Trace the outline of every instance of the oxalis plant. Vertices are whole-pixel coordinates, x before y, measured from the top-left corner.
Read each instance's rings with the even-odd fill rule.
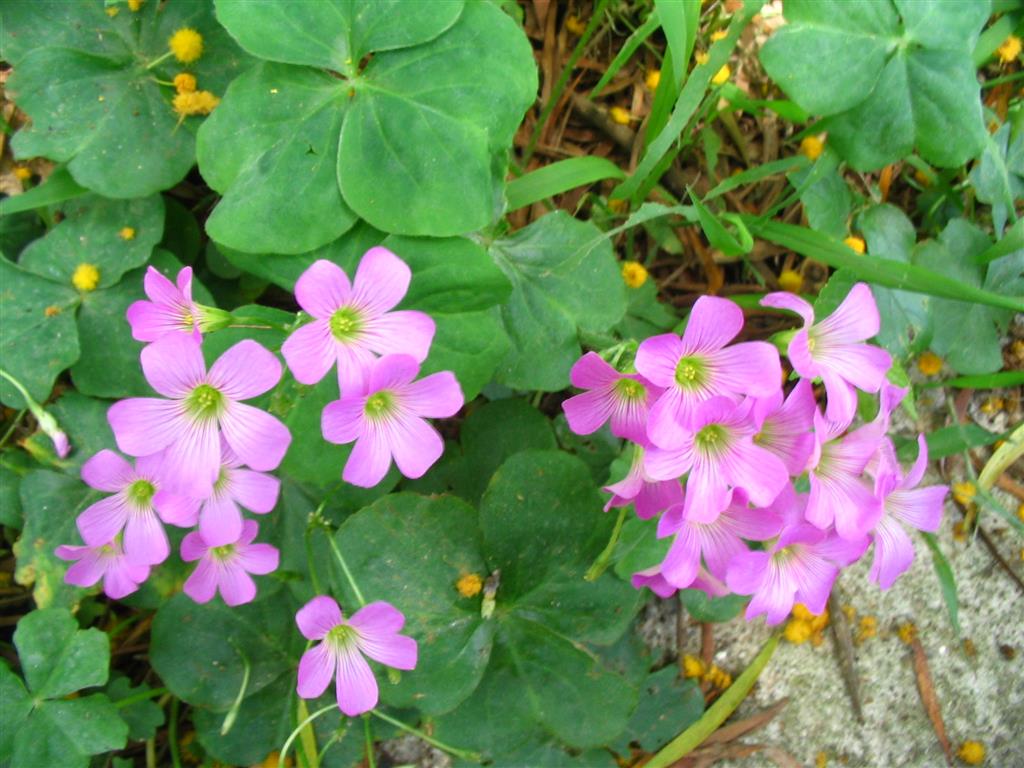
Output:
[[[956,582],[935,538],[950,488],[928,476],[929,459],[992,443],[1002,435],[918,433],[913,362],[936,361],[971,388],[1021,385],[1020,372],[1003,371],[1002,335],[1024,304],[1024,232],[1016,206],[1024,184],[1024,145],[1019,98],[983,103],[977,67],[1020,58],[1009,3],[858,0],[836,4],[786,0],[785,23],[760,49],[760,65],[782,93],[760,101],[729,80],[759,3],[656,2],[640,9],[598,0],[588,22],[571,15],[577,42],[564,73],[538,101],[538,68],[520,4],[479,0],[35,0],[9,0],[0,10],[7,93],[24,115],[6,124],[24,193],[3,199],[0,400],[5,404],[0,519],[36,608],[19,619],[0,672],[0,766],[233,765],[374,766],[377,742],[411,732],[464,765],[670,765],[697,747],[743,700],[780,639],[776,631],[744,672],[705,696],[696,680],[653,665],[632,629],[646,600],[675,599],[701,622],[743,618],[777,627],[795,612],[822,615],[839,572],[864,558],[879,589],[892,588],[926,541],[956,627]],[[642,46],[663,61],[645,80],[652,106],[638,133],[631,174],[601,156],[565,159],[526,173],[544,127],[597,28],[641,16],[591,95],[593,99]],[[834,269],[817,298],[789,265],[759,293],[725,298],[719,286],[676,306],[659,300],[653,254],[683,250],[675,230],[764,281],[750,259],[760,241]],[[791,153],[718,181],[709,126],[771,110],[791,124]],[[986,507],[1015,520],[987,490],[1024,449],[1019,426],[977,479]],[[595,182],[589,216],[552,207],[523,227],[513,212]],[[673,161],[698,153],[711,168],[710,188],[667,189]],[[913,217],[884,200],[899,162],[921,191]],[[729,208],[732,191],[782,179],[777,202]],[[111,673],[111,641],[124,653],[146,651],[143,674]],[[889,168],[887,186],[850,187],[845,175]],[[751,316],[775,317],[783,330],[767,333]],[[641,233],[654,243],[646,259],[633,250]],[[799,204],[805,225],[776,216]],[[41,180],[29,159],[51,160]]]

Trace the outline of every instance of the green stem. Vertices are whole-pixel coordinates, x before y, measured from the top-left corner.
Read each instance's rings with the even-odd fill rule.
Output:
[[[161,687],[138,693],[113,702],[114,706],[119,709],[133,704],[137,702],[160,696],[167,693],[167,688]]]
[[[605,548],[598,556],[586,573],[584,577],[585,581],[594,581],[600,577],[607,568],[618,541],[627,511],[629,505],[624,505],[619,508],[619,514],[610,538]]]
[[[164,61],[173,56],[173,51],[169,51],[155,59],[146,66],[147,71],[154,68]]]
[[[314,561],[312,540],[313,532],[313,528],[307,527],[304,537],[305,541],[305,548],[310,575],[310,577],[315,594],[319,595],[323,593],[319,580]]]
[[[368,768],[375,768],[374,743],[371,720],[368,714],[363,716],[364,722],[365,746],[366,757]]]
[[[392,725],[419,738],[438,749],[461,759],[482,763],[483,757],[478,753],[452,747],[429,736],[423,732],[385,714],[375,708],[371,713]]]
[[[236,698],[231,708],[227,714],[222,724],[220,731],[221,736],[225,736],[232,728],[236,720],[240,708],[248,687],[251,671],[251,665],[245,653],[232,640],[231,644],[242,659],[243,663],[243,678]]]
[[[324,531],[327,535],[327,539],[342,570],[356,598],[361,606],[366,606],[366,601],[353,576],[330,531]]]
[[[21,409],[15,416],[10,426],[4,434],[2,438],[0,438],[0,448],[2,448],[8,441],[14,432],[27,411],[27,409]]]
[[[171,710],[169,715],[168,730],[168,742],[173,768],[181,768],[180,753],[177,734],[179,712],[180,700],[175,696],[171,701]]]
[[[738,706],[747,695],[775,650],[781,636],[779,632],[775,632],[764,645],[753,661],[726,691],[708,708],[700,719],[658,752],[650,761],[645,764],[645,768],[667,768],[695,749],[719,727]]]
[[[310,715],[301,722],[291,733],[282,747],[279,753],[279,765],[286,765],[286,759],[288,751],[295,740],[306,726],[322,715],[331,710],[337,710],[337,704],[335,703],[326,706]]]

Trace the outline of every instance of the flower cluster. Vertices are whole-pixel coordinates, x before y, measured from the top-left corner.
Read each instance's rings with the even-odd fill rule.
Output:
[[[764,613],[769,624],[780,624],[798,602],[821,614],[838,571],[863,556],[873,542],[874,558],[869,577],[886,590],[909,566],[914,552],[905,527],[934,532],[939,526],[946,486],[919,487],[929,457],[922,435],[916,464],[904,475],[888,433],[890,416],[906,393],[886,380],[891,361],[887,352],[865,342],[879,331],[879,313],[867,284],[857,284],[831,316],[816,322],[812,306],[790,293],[773,293],[764,298],[763,305],[797,312],[805,322],[788,343],[788,359],[800,380],[784,395],[781,361],[773,344],[757,341],[732,343],[743,329],[743,313],[733,302],[704,296],[695,303],[682,337],[670,333],[645,340],[636,351],[635,372],[620,372],[595,353],[586,353],[572,368],[572,384],[587,391],[566,400],[563,407],[571,429],[588,435],[609,422],[612,433],[633,442],[633,465],[623,480],[604,489],[612,494],[606,508],[633,504],[640,519],[657,519],[658,537],[673,537],[666,557],[658,566],[634,575],[633,583],[667,597],[678,589],[698,588],[715,597],[730,592],[752,596],[746,612],[748,620]],[[852,429],[859,390],[879,395],[878,415],[870,422]],[[812,382],[821,380],[828,401],[823,414],[816,404]],[[809,493],[798,493],[794,481],[805,476]]]
[[[294,377],[303,384],[316,384],[336,367],[341,398],[327,405],[322,414],[323,438],[337,444],[355,443],[342,475],[344,481],[363,487],[373,487],[385,477],[393,459],[402,474],[413,479],[422,476],[443,453],[443,439],[424,419],[452,417],[463,405],[463,394],[452,372],[439,372],[417,380],[421,363],[426,359],[435,333],[435,322],[423,312],[394,309],[407,293],[411,278],[409,266],[386,248],[376,246],[365,253],[351,282],[345,272],[331,261],[319,260],[309,267],[296,282],[295,292],[298,303],[313,320],[289,335],[281,350]]]
[[[119,451],[136,460],[134,464],[113,450],[102,450],[83,464],[82,479],[94,489],[109,494],[84,510],[75,521],[85,546],[59,546],[57,556],[77,562],[67,570],[67,582],[88,587],[103,579],[105,592],[116,599],[131,593],[148,577],[151,568],[169,557],[170,545],[164,525],[198,528],[183,539],[180,552],[184,561],[200,561],[183,588],[197,602],[208,602],[218,590],[227,604],[236,605],[253,600],[257,589],[249,574],[267,574],[277,569],[279,552],[268,544],[253,544],[259,528],[253,520],[243,520],[241,508],[262,515],[276,506],[280,482],[268,473],[280,464],[292,438],[287,428],[276,417],[245,402],[274,389],[282,375],[282,365],[272,353],[251,339],[239,342],[226,351],[208,369],[202,351],[202,333],[230,322],[228,313],[196,304],[191,297],[191,268],[182,269],[175,284],[151,267],[144,280],[148,301],[134,302],[126,313],[135,338],[148,343],[139,355],[145,379],[160,397],[129,398],[113,404],[107,414]]]

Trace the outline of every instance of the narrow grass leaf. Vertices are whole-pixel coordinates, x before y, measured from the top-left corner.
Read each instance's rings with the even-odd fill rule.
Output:
[[[654,9],[643,24],[636,28],[621,48],[589,95],[590,100],[596,98],[600,93],[627,62],[635,52],[660,25],[657,9]]]
[[[678,86],[682,85],[686,78],[686,70],[694,44],[701,5],[700,0],[655,0],[655,8],[667,41],[672,53],[673,75]]]
[[[757,182],[776,175],[802,169],[810,165],[808,158],[803,155],[795,155],[761,165],[727,178],[710,190],[704,198],[705,202],[716,198],[736,188]]]
[[[602,157],[574,157],[547,165],[509,182],[507,188],[508,209],[511,211],[575,188],[608,178],[622,179],[626,174],[617,165]]]
[[[955,578],[951,566],[939,546],[935,534],[923,532],[921,534],[932,553],[934,566],[940,585],[943,598],[946,604],[952,626],[957,636],[961,635],[961,627],[959,621],[959,603]]]
[[[65,167],[61,166],[53,171],[44,182],[20,195],[5,198],[0,203],[0,216],[4,216],[44,207],[52,205],[87,194],[88,190],[77,184]]]

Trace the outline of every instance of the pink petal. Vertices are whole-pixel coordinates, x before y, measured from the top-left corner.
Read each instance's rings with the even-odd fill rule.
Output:
[[[886,375],[892,364],[892,358],[887,351],[879,347],[867,344],[849,344],[834,350],[824,350],[819,354],[816,349],[814,355],[820,369],[830,371],[859,389],[868,392],[878,392],[886,381]]]
[[[729,475],[732,483],[745,489],[751,501],[757,506],[765,507],[773,502],[783,487],[789,483],[789,473],[785,465],[778,456],[752,443],[743,441],[736,444],[731,454],[729,464]]]
[[[455,415],[464,405],[464,397],[455,375],[449,371],[441,371],[427,376],[409,384],[401,390],[401,403],[415,415],[430,418],[447,418]]]
[[[169,334],[146,346],[141,352],[140,361],[146,380],[159,394],[172,399],[180,399],[186,396],[197,386],[205,381],[206,369],[200,346],[192,337],[184,334]]]
[[[375,707],[378,701],[378,685],[367,663],[353,644],[339,651],[337,658],[336,694],[339,707],[345,715],[352,717],[368,712]]]
[[[274,416],[257,408],[238,402],[231,402],[220,418],[220,425],[227,443],[243,463],[257,471],[271,471],[279,465],[290,445],[291,435],[287,427]]]
[[[303,636],[310,640],[320,640],[332,629],[343,621],[341,609],[333,598],[321,595],[313,598],[298,611],[295,618],[299,629]]]
[[[940,525],[946,496],[949,490],[947,486],[929,486],[921,488],[908,490],[896,490],[885,499],[885,508],[887,513],[897,519],[919,530],[931,532],[936,532]]]
[[[782,529],[783,523],[782,518],[769,508],[759,509],[754,509],[733,504],[719,520],[728,525],[728,529],[736,535],[744,539],[755,541],[765,541],[778,535]],[[740,496],[739,492],[735,492],[734,499]]]
[[[113,451],[104,448],[84,463],[81,469],[82,480],[94,489],[110,492],[117,492],[132,482],[134,471],[130,463]]]
[[[106,545],[116,537],[122,530],[128,518],[129,511],[126,501],[120,493],[100,500],[91,505],[78,515],[76,522],[80,534],[87,545],[95,547]]]
[[[108,411],[107,417],[114,434],[119,450],[132,456],[144,456],[160,452],[184,434],[188,430],[187,423],[182,416],[182,406],[174,401],[155,398],[129,398],[114,403]]]
[[[144,292],[150,300],[159,304],[170,304],[180,301],[183,297],[182,292],[165,276],[154,267],[149,266],[144,277]]]
[[[158,564],[166,560],[170,552],[169,542],[165,531],[154,511],[146,513],[135,512],[129,517],[125,526],[123,544],[125,555],[132,563],[142,565],[153,565]]]
[[[571,430],[575,433],[581,435],[588,435],[597,431],[611,418],[615,405],[615,394],[606,387],[579,394],[569,398],[562,403],[562,407]]]
[[[686,408],[684,400],[687,396],[679,389],[674,386],[663,391],[651,408],[648,416],[647,433],[650,440],[657,446],[664,448],[674,448],[680,445],[685,439],[685,432],[681,425],[685,422],[692,409],[692,405]]]
[[[251,340],[243,340],[225,351],[210,369],[208,380],[211,385],[215,387],[231,400],[246,400],[256,397],[273,388],[280,380],[282,372],[281,365],[275,356],[260,344]]]
[[[401,631],[405,623],[405,617],[399,610],[389,603],[382,601],[375,601],[362,607],[353,614],[347,623],[357,630],[362,637],[372,639],[393,635]]]
[[[185,266],[179,272],[176,278],[176,287],[183,297],[188,301],[192,301],[192,289],[193,271],[191,266]]]
[[[318,383],[333,367],[337,359],[337,342],[331,334],[327,320],[314,320],[291,333],[282,345],[281,351],[295,379],[301,383],[311,385]]]
[[[210,601],[216,593],[218,584],[216,567],[208,559],[203,558],[198,564],[183,586],[183,591],[196,602],[202,604]]]
[[[367,382],[371,368],[375,365],[377,359],[369,349],[358,345],[348,345],[338,344],[336,348],[337,356],[337,370],[340,394],[344,397],[353,397],[367,394]]]
[[[856,391],[852,385],[842,378],[826,369],[821,369],[821,376],[825,387],[827,400],[826,417],[830,422],[849,425],[856,413],[857,401]]]
[[[677,589],[667,582],[656,566],[633,574],[631,578],[631,584],[636,589],[649,588],[653,593],[662,598],[666,598],[670,597],[676,593]]]
[[[264,473],[241,469],[232,470],[229,490],[231,495],[242,507],[258,514],[265,514],[271,512],[276,505],[280,489],[280,482],[278,478]]]
[[[729,565],[734,557],[749,550],[747,545],[731,531],[731,526],[723,514],[714,525],[704,527],[702,539],[702,552],[708,571],[717,578],[726,579]]]
[[[733,593],[747,595],[753,594],[759,590],[764,582],[769,569],[770,559],[769,553],[764,551],[748,551],[734,557],[728,566],[726,581],[729,588]]]
[[[815,326],[814,333],[815,338],[829,345],[844,345],[863,341],[876,335],[880,328],[880,318],[876,304],[870,289],[866,283],[858,283],[852,287],[848,295],[834,312]]]
[[[665,481],[645,482],[634,500],[635,513],[642,519],[648,519],[675,504],[682,504],[684,500],[682,488],[676,479]]]
[[[147,342],[154,342],[170,334],[183,333],[184,318],[186,310],[178,305],[155,304],[149,301],[139,300],[131,304],[126,311],[126,319],[131,327],[132,337],[138,341]]]
[[[680,477],[693,466],[695,456],[691,444],[687,444],[680,448],[668,450],[657,448],[651,448],[644,453],[644,472],[651,478],[655,480],[674,480]]]
[[[134,592],[138,589],[139,584],[148,578],[149,568],[144,566],[111,565],[106,572],[103,588],[105,594],[112,599],[121,599]]]
[[[330,652],[327,643],[321,643],[304,652],[300,660],[296,691],[299,696],[306,699],[317,698],[325,692],[335,673],[335,658]]]
[[[216,547],[234,543],[241,537],[243,520],[241,512],[233,500],[225,495],[216,493],[202,504],[199,519],[199,531],[205,543],[210,547]]]
[[[181,527],[190,528],[197,525],[199,512],[202,501],[165,490],[160,490],[153,498],[153,505],[161,519],[164,523]]]
[[[371,488],[378,484],[386,475],[391,464],[391,454],[385,437],[376,430],[370,430],[357,439],[343,471],[342,477],[345,481],[361,487]]]
[[[596,353],[591,351],[583,355],[573,366],[570,372],[570,380],[573,386],[582,389],[594,389],[615,383],[622,376],[614,368]]]
[[[767,396],[778,390],[782,379],[782,370],[778,352],[774,346],[765,342],[754,341],[737,344],[715,352],[708,357],[713,371],[713,385],[716,391],[757,396]]]
[[[233,607],[250,602],[255,598],[257,591],[255,583],[241,565],[234,561],[228,561],[221,564],[218,582],[220,593],[225,603],[229,606]]]
[[[192,498],[204,498],[209,495],[219,475],[220,461],[220,439],[216,422],[208,420],[192,420],[187,423],[187,431],[167,447],[163,455],[164,465],[164,479],[168,489]]]
[[[406,263],[386,248],[378,246],[370,249],[364,254],[357,269],[353,284],[353,304],[375,315],[387,312],[395,307],[406,294],[411,280],[411,271]]]
[[[338,444],[344,444],[354,441],[367,431],[365,413],[366,397],[351,396],[329,403],[322,412],[321,421],[322,434],[325,440]]]
[[[197,530],[189,533],[183,538],[180,549],[181,559],[186,562],[192,562],[200,559],[205,555],[209,548]]]
[[[800,557],[792,559],[786,563],[786,568],[797,587],[796,598],[807,607],[812,614],[819,615],[824,612],[831,589],[838,574],[838,568],[822,559],[811,555],[805,555]]]
[[[60,558],[66,560],[81,559],[69,567],[64,577],[66,582],[73,585],[85,588],[95,585],[104,575],[107,569],[107,561],[100,556],[98,552],[88,547],[78,547],[62,546],[57,548],[56,553]]]
[[[365,655],[378,662],[400,670],[411,670],[416,667],[418,655],[418,649],[416,641],[412,638],[404,635],[393,635],[370,638],[360,636],[357,640],[358,647]]]
[[[721,512],[727,508],[730,503],[732,495],[725,479],[714,465],[705,460],[699,458],[694,463],[687,480],[684,505],[684,517],[688,520],[700,523],[713,523]]]
[[[665,334],[647,338],[640,344],[636,354],[635,365],[638,372],[657,386],[676,389],[675,375],[677,366],[684,353],[684,346],[682,340],[674,334]]]
[[[237,561],[245,571],[258,575],[264,575],[274,572],[278,567],[280,559],[279,549],[271,545],[263,543],[258,543],[240,547],[236,556]]]
[[[920,482],[927,468],[928,460],[928,445],[924,434],[919,434],[918,439],[918,454],[914,463],[901,484],[902,488],[907,489],[916,487]]]
[[[682,345],[688,355],[695,352],[707,353],[720,350],[739,334],[744,324],[743,312],[736,304],[729,300],[711,296],[702,296],[696,302],[689,316],[682,339]]]
[[[913,544],[907,534],[897,522],[889,518],[882,518],[874,532],[874,557],[869,574],[869,580],[877,582],[882,590],[889,589],[898,577],[910,567],[914,556]]]
[[[423,419],[413,416],[407,416],[403,414],[390,420],[386,434],[388,447],[399,469],[404,476],[415,479],[420,477],[442,456],[444,449],[443,440],[438,432]]]
[[[379,355],[396,354],[406,354],[421,362],[427,358],[436,330],[436,324],[430,316],[420,311],[404,310],[386,313],[367,322],[359,339],[360,342]]]
[[[367,383],[369,393],[385,390],[397,389],[411,383],[419,373],[419,364],[412,356],[396,354],[382,357],[376,360],[370,368]]]
[[[693,525],[683,525],[677,533],[664,560],[661,564],[660,569],[662,574],[668,583],[680,589],[688,587],[696,577],[701,563],[701,556],[700,543]]]
[[[810,350],[808,330],[802,329],[793,336],[787,348],[787,356],[794,370],[802,377],[809,379],[818,378],[822,373]]]
[[[295,296],[301,308],[315,318],[324,320],[329,319],[332,314],[350,301],[352,290],[347,276],[341,268],[332,262],[325,260],[317,260],[298,279],[295,286]]]
[[[253,520],[244,520],[242,532],[237,543],[240,545],[247,545],[254,541],[258,533],[259,525]]]
[[[763,306],[789,310],[799,315],[804,319],[805,327],[811,325],[814,321],[813,306],[803,299],[788,292],[775,292],[767,295],[759,302]]]

